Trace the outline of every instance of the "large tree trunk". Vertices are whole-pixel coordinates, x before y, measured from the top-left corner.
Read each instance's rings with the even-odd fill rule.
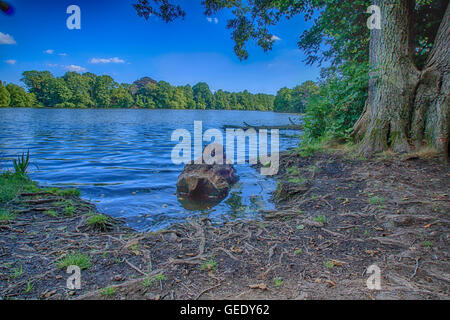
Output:
[[[390,148],[396,152],[407,152],[424,143],[424,139],[444,154],[448,152],[449,115],[449,55],[448,51],[449,41],[449,7],[447,9],[431,52],[424,70],[420,72],[413,63],[414,49],[414,0],[377,0],[373,3],[381,8],[382,20],[381,30],[371,30],[370,57],[371,71],[369,83],[369,97],[363,114],[354,127],[354,136],[360,140],[359,149],[362,154],[367,155],[386,150]]]

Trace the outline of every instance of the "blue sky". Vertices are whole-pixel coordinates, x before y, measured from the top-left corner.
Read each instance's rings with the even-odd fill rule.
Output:
[[[319,75],[319,68],[307,66],[303,63],[304,55],[297,47],[297,41],[303,30],[310,28],[310,23],[305,23],[302,16],[281,23],[271,30],[278,38],[271,52],[265,53],[253,44],[249,45],[250,58],[242,63],[234,54],[230,31],[226,29],[227,12],[220,13],[210,21],[204,16],[200,1],[187,0],[181,1],[187,13],[186,19],[167,24],[153,17],[148,20],[138,17],[133,7],[134,0],[109,1],[105,0],[88,1],[76,0],[67,1],[63,0],[54,1],[8,0],[17,10],[12,18],[0,13],[0,80],[19,83],[23,70],[48,70],[58,77],[69,70],[87,71],[99,74],[110,74],[116,81],[130,83],[141,77],[146,76],[169,82],[173,85],[194,84],[201,81],[207,82],[213,90],[241,91],[246,89],[252,92],[276,93],[282,87],[292,87],[307,80],[316,80]],[[67,30],[66,20],[69,16],[66,12],[67,7],[74,4],[81,8],[81,30]]]

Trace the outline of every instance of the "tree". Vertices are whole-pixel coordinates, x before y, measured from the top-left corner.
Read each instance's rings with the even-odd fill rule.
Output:
[[[55,78],[49,71],[26,71],[23,72],[21,81],[25,84],[29,91],[30,92],[35,94],[36,98],[39,102],[43,102],[44,99],[43,94],[44,94],[43,85],[47,80]]]
[[[307,52],[307,62],[312,63],[332,60],[332,68],[325,71],[328,73],[339,72],[340,65],[370,62],[371,74],[368,84],[368,98],[363,114],[354,126],[354,137],[359,143],[360,154],[369,155],[391,148],[395,151],[404,152],[427,143],[448,156],[449,134],[449,83],[448,79],[449,61],[449,4],[447,0],[376,0],[372,2],[381,8],[382,28],[372,30],[369,38],[365,12],[371,2],[367,0],[346,1],[324,0],[291,0],[281,1],[275,0],[255,1],[207,0],[201,2],[205,7],[205,15],[212,15],[221,10],[233,8],[232,13],[234,17],[228,21],[228,28],[232,30],[232,36],[235,42],[235,53],[242,59],[249,58],[245,45],[250,40],[255,40],[264,51],[270,50],[274,41],[269,29],[283,18],[290,18],[302,12],[308,21],[316,11],[320,16],[314,19],[314,26],[301,36],[299,46]],[[162,17],[168,22],[186,15],[181,7],[173,4],[169,0],[159,1],[139,0],[135,7],[139,15],[147,18],[151,14]],[[328,45],[325,51],[321,50],[324,41]],[[316,52],[322,52],[323,56],[317,55]]]
[[[117,107],[124,108],[128,108],[132,106],[134,101],[132,96],[128,89],[127,89],[122,85],[118,86],[120,87],[114,88],[112,89],[111,96],[111,105]]]
[[[8,107],[10,104],[10,94],[7,89],[3,86],[2,82],[0,80],[0,107]]]
[[[414,21],[415,11],[415,1],[378,0],[373,3],[380,6],[383,19],[382,30],[372,30],[370,46],[370,62],[374,70],[369,81],[369,96],[366,107],[360,119],[355,126],[355,136],[361,140],[360,151],[364,154],[370,154],[385,150],[389,147],[398,152],[407,152],[426,143],[433,146],[448,156],[449,138],[449,102],[450,80],[449,74],[450,64],[449,42],[450,26],[450,8],[447,4],[444,16],[435,37],[433,47],[426,60],[424,67],[421,71],[414,60],[416,50]]]
[[[230,109],[230,106],[228,97],[229,93],[227,93],[222,90],[219,90],[214,93],[215,100],[215,109],[223,110]]]
[[[277,92],[277,93],[274,104],[274,110],[278,112],[289,112],[293,110],[291,110],[292,98],[291,91],[289,88],[285,87],[281,89]]]
[[[103,107],[107,108],[111,106],[111,96],[112,90],[118,86],[118,85],[111,76],[104,75],[96,77],[95,82],[93,88],[93,93],[95,105],[98,107]]]
[[[92,84],[91,77],[81,75],[76,72],[67,72],[63,77],[64,80],[68,89],[72,92],[72,96],[69,102],[73,104],[76,108],[82,108],[93,107],[94,103],[91,98],[90,93],[90,89]]]
[[[17,85],[11,83],[6,85],[6,89],[7,89],[10,95],[10,102],[9,106],[14,107],[33,107],[36,103],[34,94],[32,93],[27,93],[24,88]]]
[[[55,78],[47,78],[42,81],[42,85],[41,90],[38,91],[39,97],[41,102],[46,106],[52,107],[66,103],[68,103],[72,96],[72,92],[68,89],[63,79],[61,78]]]
[[[203,83],[205,82],[200,82],[193,86],[193,88],[194,98],[196,102],[197,108],[200,109],[212,108],[214,105],[214,96],[211,91],[208,85],[209,84]]]

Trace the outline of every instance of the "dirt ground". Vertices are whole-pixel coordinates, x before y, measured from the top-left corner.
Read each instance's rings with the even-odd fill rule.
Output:
[[[54,217],[43,214],[52,205],[53,210],[60,211],[53,196],[44,194],[24,194],[14,206],[21,214],[12,222],[0,222],[0,299],[152,299],[156,300],[189,299],[448,299],[450,279],[449,244],[449,168],[437,159],[387,157],[383,159],[355,160],[338,153],[321,153],[305,158],[291,151],[282,156],[278,190],[274,195],[278,210],[262,213],[259,221],[228,222],[219,226],[212,225],[207,217],[197,218],[156,233],[138,233],[125,227],[122,221],[111,220],[111,230],[101,231],[87,227],[86,221],[94,207],[76,197],[70,198],[76,205],[76,214],[71,217]],[[82,253],[91,258],[91,266],[81,272],[82,290],[67,290],[66,281],[70,275],[57,263],[70,253]],[[377,265],[381,272],[381,290],[368,290],[366,283],[368,278],[367,267]]]

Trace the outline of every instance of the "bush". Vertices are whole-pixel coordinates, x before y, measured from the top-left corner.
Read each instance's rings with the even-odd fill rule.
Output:
[[[368,93],[368,81],[369,69],[367,64],[352,64],[348,63],[341,66],[338,71],[333,74],[329,75],[327,80],[321,85],[319,94],[310,98],[306,106],[304,143],[309,144],[320,141],[329,140],[338,140],[345,142],[351,140],[351,133],[354,125],[360,116],[364,108]]]

